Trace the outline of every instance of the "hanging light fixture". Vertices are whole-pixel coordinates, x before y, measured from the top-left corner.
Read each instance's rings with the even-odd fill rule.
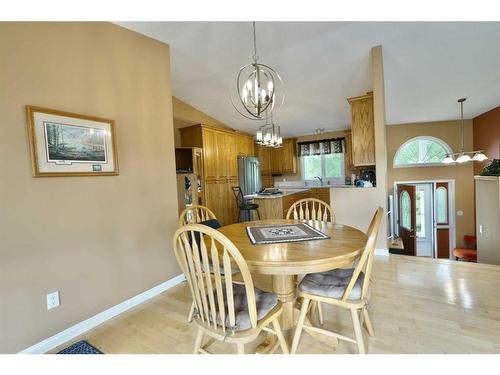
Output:
[[[237,88],[236,92],[239,98],[234,98],[235,93],[232,93],[231,98],[232,103],[236,110],[243,116],[252,120],[264,120],[267,112],[276,112],[284,101],[284,95],[281,90],[282,82],[281,78],[277,72],[267,65],[258,63],[257,47],[255,25],[253,21],[253,35],[254,49],[253,62],[241,67],[237,75]]]
[[[256,143],[263,146],[277,148],[282,147],[283,139],[280,133],[280,126],[275,125],[271,112],[271,118],[269,122],[269,117],[266,116],[266,121],[265,125],[261,126],[256,133]]]
[[[461,147],[460,152],[456,153],[448,154],[446,156],[441,162],[445,164],[450,164],[455,162],[460,163],[464,163],[470,161],[483,161],[489,158],[484,154],[482,150],[478,151],[474,151],[466,152],[464,149],[464,125],[463,108],[463,104],[467,98],[461,98],[457,100],[460,104],[461,114]],[[473,157],[469,156],[474,153]],[[456,159],[453,157],[456,156]]]

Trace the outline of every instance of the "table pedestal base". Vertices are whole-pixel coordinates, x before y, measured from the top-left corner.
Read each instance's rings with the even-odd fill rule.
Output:
[[[295,293],[297,276],[293,275],[273,275],[273,292],[277,294],[279,299],[283,305],[283,312],[280,318],[280,324],[284,335],[290,348],[300,311],[297,305],[296,297]],[[277,338],[274,334],[269,334],[266,339],[257,349],[257,353],[264,354],[268,354],[272,353],[278,348],[279,344]],[[303,330],[303,334],[307,334],[324,343],[334,349],[338,344],[338,339],[307,330]],[[313,326],[310,320],[311,316],[306,316],[304,325]]]

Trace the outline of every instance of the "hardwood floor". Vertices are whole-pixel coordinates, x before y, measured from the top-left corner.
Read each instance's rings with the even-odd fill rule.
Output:
[[[500,266],[392,255],[375,257],[370,310],[375,330],[375,337],[371,338],[365,335],[369,353],[500,353]],[[105,353],[192,353],[196,331],[194,326],[185,321],[191,302],[187,284],[184,283],[111,320],[54,350],[54,353],[76,341],[85,339]],[[298,353],[356,353],[356,345],[341,341],[335,350],[313,339],[305,332],[298,348]],[[324,306],[325,327],[350,334],[352,330],[349,313]],[[209,348],[216,353],[234,353],[233,345],[215,343]],[[258,279],[255,284],[264,289],[268,286],[268,279]],[[251,352],[263,340],[263,338],[246,347],[246,352]]]

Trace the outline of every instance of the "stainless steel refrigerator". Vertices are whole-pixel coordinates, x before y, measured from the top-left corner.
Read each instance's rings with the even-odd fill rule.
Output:
[[[254,194],[258,192],[262,189],[262,180],[261,176],[260,163],[258,158],[254,157],[238,157],[238,167],[239,185],[242,190],[243,195],[247,195]]]

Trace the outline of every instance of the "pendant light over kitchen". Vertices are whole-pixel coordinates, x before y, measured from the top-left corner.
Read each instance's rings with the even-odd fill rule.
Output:
[[[442,163],[446,164],[457,163],[464,163],[470,161],[483,161],[489,158],[484,154],[482,150],[478,151],[464,151],[464,127],[463,108],[463,104],[467,98],[461,98],[457,100],[460,104],[461,116],[461,147],[460,152],[451,154],[447,154],[445,158],[443,159]],[[453,158],[456,156],[456,159]]]
[[[253,22],[253,41],[254,49],[253,62],[240,68],[237,77],[237,84],[236,91],[238,98],[234,98],[234,93],[231,97],[232,104],[241,115],[252,120],[265,120],[268,112],[276,112],[283,103],[284,99],[284,95],[282,91],[282,80],[279,74],[272,68],[264,64],[258,63],[256,33],[255,22]]]
[[[275,126],[273,118],[271,111],[270,122],[268,117],[266,117],[266,123],[257,130],[255,140],[256,143],[263,146],[277,148],[282,147],[283,143],[283,139],[280,133],[280,126]]]

